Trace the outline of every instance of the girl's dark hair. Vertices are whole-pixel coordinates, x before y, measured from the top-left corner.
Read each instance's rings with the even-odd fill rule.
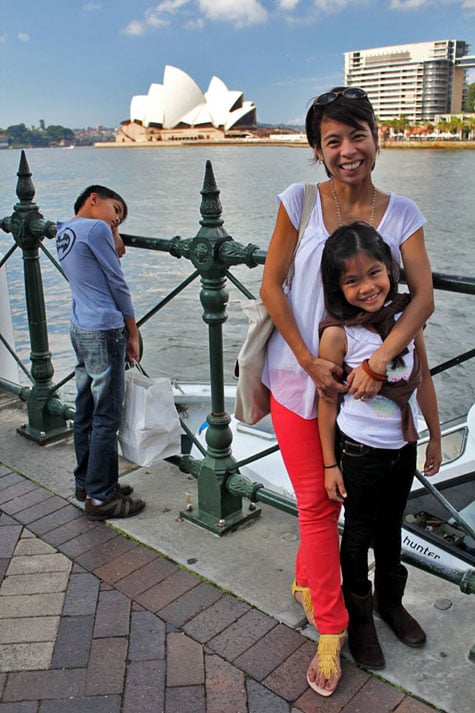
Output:
[[[128,212],[127,205],[123,198],[116,192],[102,185],[90,185],[77,198],[74,205],[74,214],[76,215],[83,206],[88,198],[92,193],[96,193],[102,200],[111,199],[121,202],[123,206],[123,215],[122,222],[125,221]]]
[[[371,257],[383,263],[387,267],[390,281],[390,290],[387,299],[391,299],[398,293],[399,267],[392,255],[391,249],[375,229],[367,223],[358,221],[348,225],[344,225],[335,230],[325,243],[322,257],[321,270],[326,311],[334,318],[344,321],[357,315],[361,310],[347,302],[341,288],[341,279],[346,266],[346,261],[362,251],[366,253]]]
[[[334,100],[327,104],[320,106],[316,97],[307,113],[305,122],[307,141],[312,148],[321,151],[321,125],[324,118],[331,119],[359,129],[363,128],[361,122],[365,121],[369,126],[376,146],[378,149],[378,129],[373,108],[368,98],[350,99],[340,94],[347,87],[335,87],[328,91],[338,94]],[[325,165],[326,174],[330,177],[332,176]]]

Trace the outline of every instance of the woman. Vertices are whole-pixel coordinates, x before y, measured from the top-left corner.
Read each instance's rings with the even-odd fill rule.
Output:
[[[307,670],[308,684],[322,696],[333,694],[341,675],[339,656],[345,638],[348,619],[341,591],[337,522],[340,506],[328,498],[324,486],[324,469],[317,425],[317,401],[346,390],[357,399],[373,397],[381,387],[381,382],[373,379],[368,372],[384,374],[390,361],[408,345],[433,311],[432,274],[424,243],[424,218],[411,200],[376,189],[371,180],[378,150],[378,133],[374,112],[365,92],[358,88],[337,87],[315,99],[306,116],[306,134],[316,160],[323,163],[329,180],[319,184],[314,209],[294,260],[295,270],[291,291],[287,294],[282,286],[288,271],[296,241],[304,184],[292,184],[279,195],[279,207],[274,231],[269,245],[260,293],[277,328],[269,343],[263,381],[270,388],[272,418],[283,458],[297,498],[300,540],[292,593],[303,605],[309,622],[316,625],[320,635],[317,651]],[[399,263],[401,258],[412,300],[390,334],[369,359],[370,369],[354,368],[345,385],[340,383],[342,368],[318,357],[318,326],[325,314],[320,269],[321,256],[326,239],[339,226],[357,220],[364,221],[378,229]]]

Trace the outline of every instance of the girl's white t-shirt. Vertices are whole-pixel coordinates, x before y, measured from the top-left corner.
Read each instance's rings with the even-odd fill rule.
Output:
[[[337,422],[341,431],[354,440],[375,448],[400,449],[406,444],[402,431],[401,409],[394,401],[380,394],[371,399],[365,400],[357,399],[346,393],[342,400],[337,418]],[[348,347],[344,362],[348,367],[354,368],[360,365],[364,359],[368,358],[378,349],[382,342],[380,335],[360,326],[345,326]],[[408,346],[408,352],[402,356],[403,364],[396,367],[388,366],[387,375],[389,382],[408,381],[412,373],[414,362],[414,343],[412,340]],[[408,401],[412,413],[413,421],[417,429],[417,418],[418,414],[415,390]],[[400,313],[394,318],[399,319]]]
[[[318,335],[319,324],[325,316],[324,299],[320,271],[321,259],[324,245],[329,235],[323,222],[320,194],[317,190],[314,207],[296,253],[294,262],[295,272],[288,298],[304,341],[313,354],[318,355],[319,340]],[[316,388],[314,382],[299,365],[293,353],[279,332],[275,329],[269,341],[262,381],[271,391],[276,400],[290,410],[307,419],[315,418],[317,414]],[[401,244],[427,221],[411,199],[390,192],[388,206],[377,230],[389,245],[397,263],[401,262],[400,250]],[[288,186],[278,197],[294,226],[298,231],[304,191],[304,182]]]

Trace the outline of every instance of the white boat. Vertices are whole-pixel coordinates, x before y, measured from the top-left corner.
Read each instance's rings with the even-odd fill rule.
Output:
[[[466,579],[471,581],[467,591],[473,590],[475,571],[475,403],[465,417],[442,424],[442,440],[443,462],[438,474],[427,480],[419,471],[414,481],[405,516],[402,535],[403,559],[422,568],[460,584],[462,590]],[[181,383],[174,385],[175,401],[181,417],[191,434],[195,434],[191,452],[192,457],[202,458],[206,447],[207,416],[210,410],[211,393],[209,384]],[[232,455],[238,463],[278,445],[269,415],[253,427],[243,424],[233,417],[235,385],[224,385],[225,410],[230,414],[230,427],[232,434]],[[261,483],[264,488],[286,498],[295,503],[294,491],[278,449],[271,453],[239,468],[241,474],[253,482]],[[418,448],[418,469],[422,467],[427,437],[422,420],[418,427],[421,437]],[[343,508],[339,525],[343,524],[344,512]]]

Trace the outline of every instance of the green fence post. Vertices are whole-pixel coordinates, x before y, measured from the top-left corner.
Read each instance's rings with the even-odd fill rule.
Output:
[[[65,418],[49,410],[50,402],[57,401],[57,394],[51,393],[52,379],[54,372],[49,348],[44,294],[39,257],[39,243],[46,236],[52,238],[56,231],[54,223],[44,220],[34,200],[35,190],[25,153],[22,150],[19,167],[17,187],[16,191],[19,201],[15,206],[9,227],[17,244],[22,250],[24,265],[24,278],[31,351],[31,374],[33,385],[28,394],[27,402],[28,422],[17,429],[19,434],[40,444],[44,444],[65,436],[71,431]]]
[[[225,411],[222,325],[227,320],[226,309],[228,294],[226,287],[226,267],[219,259],[219,249],[223,242],[232,240],[223,227],[219,194],[209,160],[206,165],[202,194],[200,229],[190,244],[190,258],[201,276],[201,290],[200,297],[203,308],[203,320],[208,324],[211,396],[211,413],[207,416],[208,426],[206,433],[207,451],[198,471],[198,505],[180,513],[182,517],[219,535],[249,519],[260,515],[260,510],[253,503],[247,512],[243,511],[241,495],[228,491],[226,484],[231,474],[236,470],[231,451],[232,434],[229,426],[231,417]]]

